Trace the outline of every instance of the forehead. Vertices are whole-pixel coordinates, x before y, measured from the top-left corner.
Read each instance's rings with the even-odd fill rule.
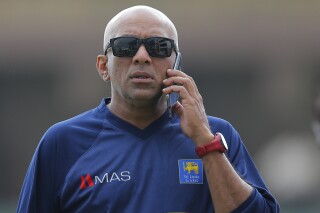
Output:
[[[152,13],[143,11],[138,12],[125,14],[118,18],[113,24],[112,28],[110,32],[110,37],[117,37],[126,35],[130,35],[135,36],[140,38],[144,38],[148,37],[155,36],[167,37],[175,40],[175,29],[172,27],[170,22],[165,18]]]

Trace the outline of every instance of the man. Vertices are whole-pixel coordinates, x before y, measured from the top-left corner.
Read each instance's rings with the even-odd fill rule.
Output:
[[[18,206],[18,212],[85,212],[140,213],[191,212],[195,213],[214,212],[279,212],[279,206],[268,190],[256,169],[238,134],[229,123],[220,119],[206,116],[202,100],[195,83],[191,77],[180,71],[172,69],[178,51],[178,36],[174,25],[162,12],[146,6],[136,6],[125,10],[116,15],[107,25],[104,36],[104,54],[97,57],[97,68],[104,81],[110,81],[112,98],[104,99],[98,107],[80,115],[52,126],[44,135],[35,153],[25,179]],[[173,107],[174,115],[170,119],[165,96],[173,92],[179,93],[181,102],[176,103]]]

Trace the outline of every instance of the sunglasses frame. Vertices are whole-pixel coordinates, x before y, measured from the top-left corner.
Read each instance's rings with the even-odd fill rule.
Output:
[[[174,50],[177,55],[177,49],[174,40],[169,38],[163,37],[151,37],[142,39],[132,36],[120,36],[122,37],[117,37],[110,39],[104,52],[106,56],[108,48],[112,48],[113,54],[113,55],[117,57],[133,57],[137,52],[142,44],[144,44],[149,56],[154,57],[161,58],[170,57],[172,53],[172,50]],[[114,41],[118,40],[116,39],[120,39],[123,38],[134,38],[138,42],[138,46],[136,50],[132,56],[131,55],[127,56],[123,56],[115,55],[114,53],[117,51],[114,51]],[[163,56],[156,55],[158,56],[156,56],[152,54],[150,54],[149,50],[149,46],[145,44],[147,44],[147,40],[154,39],[156,38],[157,39],[163,39],[170,42],[171,44],[171,50],[169,55]]]

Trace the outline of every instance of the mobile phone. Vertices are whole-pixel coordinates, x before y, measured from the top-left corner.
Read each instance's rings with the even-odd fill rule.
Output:
[[[169,118],[172,118],[173,114],[173,110],[172,106],[179,100],[179,94],[175,92],[172,93],[167,95],[166,96],[167,106],[169,113]],[[175,70],[182,70],[182,57],[180,52],[177,53],[177,54],[173,68]]]

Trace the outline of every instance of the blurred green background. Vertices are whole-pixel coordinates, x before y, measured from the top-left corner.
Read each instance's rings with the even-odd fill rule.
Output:
[[[175,24],[179,34],[179,45],[183,55],[184,71],[194,78],[204,99],[207,113],[230,121],[240,133],[268,186],[280,203],[284,213],[309,213],[320,212],[320,151],[314,140],[310,125],[313,120],[312,107],[315,86],[320,85],[320,2],[291,0],[273,1],[268,0],[254,1],[216,1],[167,0],[159,1],[109,1],[105,0],[77,1],[2,0],[0,10],[0,119],[0,167],[2,172],[0,184],[0,212],[15,212],[18,197],[29,162],[42,135],[52,124],[80,113],[98,105],[102,97],[110,95],[109,84],[105,84],[100,78],[95,68],[96,56],[102,52],[103,31],[108,21],[121,10],[134,5],[142,4],[154,7],[164,12]]]

